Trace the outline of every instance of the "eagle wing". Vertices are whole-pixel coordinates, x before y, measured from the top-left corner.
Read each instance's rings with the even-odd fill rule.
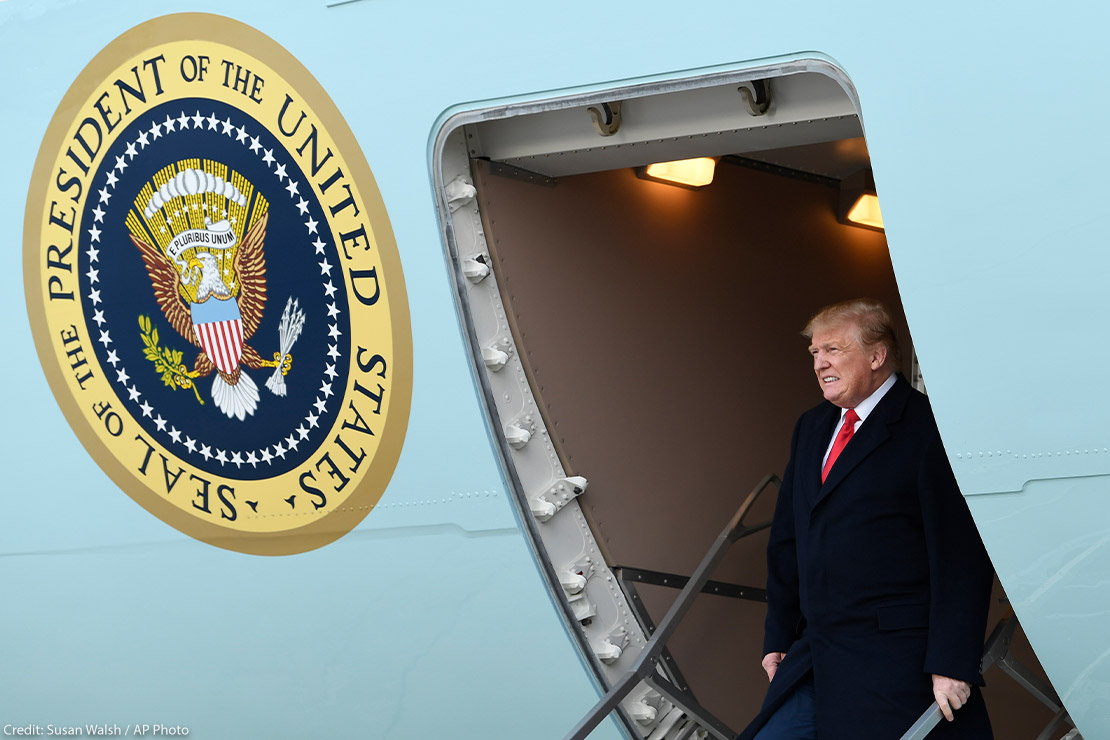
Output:
[[[256,330],[261,322],[266,303],[265,259],[263,245],[268,217],[267,213],[262,215],[248,231],[237,253],[235,268],[240,284],[238,302],[241,314],[244,340],[249,339]]]
[[[180,296],[180,276],[172,263],[158,250],[132,234],[130,239],[139,250],[151,281],[157,303],[172,327],[183,337],[199,347],[200,345],[193,328],[191,313]]]

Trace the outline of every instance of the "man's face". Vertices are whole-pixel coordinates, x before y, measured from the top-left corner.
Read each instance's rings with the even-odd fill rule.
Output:
[[[878,371],[885,360],[885,348],[880,345],[872,348],[864,348],[858,340],[858,332],[855,326],[849,324],[824,327],[814,331],[809,349],[814,361],[814,370],[825,399],[842,408],[853,408],[873,393],[886,377],[878,378]]]

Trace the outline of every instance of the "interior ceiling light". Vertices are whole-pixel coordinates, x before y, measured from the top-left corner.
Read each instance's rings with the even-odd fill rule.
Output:
[[[689,188],[699,188],[711,183],[714,175],[716,159],[708,157],[699,158],[651,164],[637,171],[641,178]]]
[[[863,193],[847,213],[847,220],[854,223],[879,229],[884,229],[879,202],[877,195],[872,193]]]
[[[872,173],[869,168],[865,168],[841,181],[837,215],[838,221],[845,224],[880,231],[885,230]]]

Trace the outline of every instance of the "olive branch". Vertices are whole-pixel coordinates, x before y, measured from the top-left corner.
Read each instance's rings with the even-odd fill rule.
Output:
[[[148,316],[140,315],[138,318],[142,339],[145,346],[144,353],[145,357],[155,365],[155,370],[161,373],[162,380],[165,385],[172,388],[192,389],[199,404],[204,405],[193,381],[193,376],[182,362],[183,354],[180,350],[175,350],[165,347],[159,347],[157,327],[153,325]]]

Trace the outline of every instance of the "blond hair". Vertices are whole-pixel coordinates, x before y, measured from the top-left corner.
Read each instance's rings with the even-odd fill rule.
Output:
[[[808,339],[812,339],[814,332],[820,329],[836,326],[853,326],[858,340],[865,348],[880,344],[886,347],[889,363],[896,369],[901,363],[900,349],[890,313],[882,302],[867,298],[860,298],[831,304],[821,309],[811,317],[801,333]]]

